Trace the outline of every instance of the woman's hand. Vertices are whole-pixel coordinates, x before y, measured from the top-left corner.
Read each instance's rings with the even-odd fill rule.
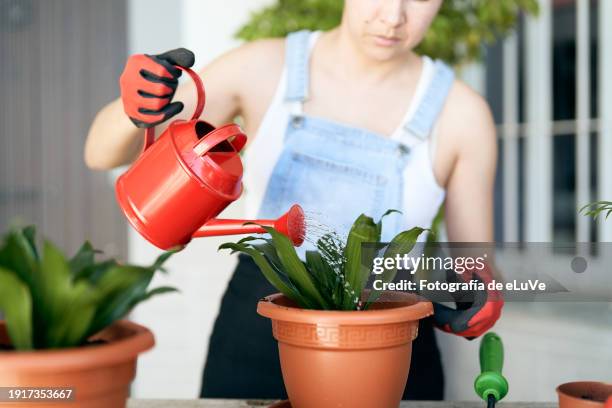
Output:
[[[131,120],[137,127],[144,128],[155,126],[178,114],[184,107],[182,102],[171,102],[176,90],[181,71],[177,66],[188,68],[193,66],[195,58],[192,52],[184,48],[179,48],[157,55],[136,54],[129,57],[119,81],[121,93],[121,98],[125,112]]]
[[[488,284],[494,279],[492,269],[488,264],[481,270],[467,271],[460,275],[452,271],[448,271],[451,276],[450,281],[468,282],[473,279],[484,284],[486,289],[467,294],[467,299],[460,299],[463,294],[458,294],[456,299],[457,309],[452,309],[439,303],[434,303],[434,321],[439,329],[446,332],[470,339],[478,337],[484,334],[492,328],[501,315],[504,302],[501,292],[491,289]]]

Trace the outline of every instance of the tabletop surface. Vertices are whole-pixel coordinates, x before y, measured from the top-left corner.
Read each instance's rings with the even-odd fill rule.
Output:
[[[258,408],[267,407],[273,402],[269,401],[222,400],[218,399],[207,399],[203,400],[130,400],[128,404],[128,408]],[[450,401],[432,402],[410,401],[402,401],[400,408],[483,408],[487,405],[483,402],[454,402]],[[503,408],[557,408],[557,403],[542,403],[514,402],[502,403],[496,404],[496,407]]]

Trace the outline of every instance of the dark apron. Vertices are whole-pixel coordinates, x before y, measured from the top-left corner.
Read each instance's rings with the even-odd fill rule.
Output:
[[[240,255],[238,265],[229,283],[222,300],[221,307],[214,326],[204,370],[200,397],[207,398],[268,399],[286,399],[287,395],[284,387],[280,365],[277,343],[273,337],[270,320],[256,314],[257,301],[270,294],[278,292],[273,286],[269,284],[253,261],[245,255]],[[410,373],[403,399],[412,400],[443,400],[444,381],[439,350],[437,346],[432,320],[428,318],[420,322],[419,335],[413,343],[413,349]]]

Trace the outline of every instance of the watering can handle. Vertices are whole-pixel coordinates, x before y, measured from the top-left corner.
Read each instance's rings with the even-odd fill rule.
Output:
[[[233,148],[236,152],[240,152],[246,143],[247,139],[246,135],[244,134],[239,126],[234,124],[230,124],[221,127],[201,139],[194,145],[193,150],[198,156],[204,156],[205,154],[216,146],[226,141],[230,143]]]
[[[202,113],[205,103],[206,98],[204,86],[202,81],[198,74],[189,68],[187,68],[177,65],[174,66],[184,71],[191,77],[195,84],[197,95],[197,100],[196,107],[191,119],[196,119],[200,117]],[[143,149],[143,152],[154,143],[155,139],[155,127],[150,127],[145,129],[145,141]]]

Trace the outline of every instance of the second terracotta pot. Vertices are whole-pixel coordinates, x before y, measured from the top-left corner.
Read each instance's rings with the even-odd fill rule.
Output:
[[[585,381],[573,382],[563,384],[557,387],[557,391],[559,399],[559,408],[609,408],[612,404],[612,383],[595,382]]]
[[[71,388],[73,400],[65,401],[42,402],[42,398],[35,402],[0,402],[0,406],[22,408],[28,407],[51,408],[124,408],[129,394],[129,387],[136,373],[137,356],[154,346],[154,335],[146,328],[128,321],[118,321],[90,339],[101,343],[75,348],[49,350],[0,352],[0,387],[23,388],[27,389],[40,388],[48,390],[54,388]],[[0,321],[0,345],[10,345],[5,323]]]
[[[399,406],[409,373],[412,350],[412,341],[417,337],[419,320],[434,313],[431,303],[415,295],[401,292],[386,292],[368,311],[325,311],[301,309],[283,295],[277,294],[266,297],[258,303],[257,313],[272,320],[273,335],[278,341],[282,372],[286,389],[293,408],[323,408],[334,407],[367,408],[395,408]]]

